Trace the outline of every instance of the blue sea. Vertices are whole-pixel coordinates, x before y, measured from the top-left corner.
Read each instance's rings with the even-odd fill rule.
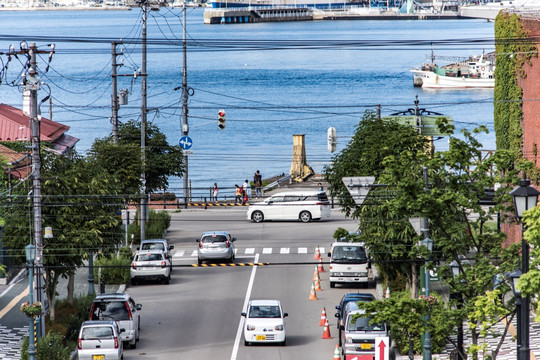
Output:
[[[189,177],[193,194],[209,194],[208,189],[216,182],[222,189],[221,195],[233,194],[234,185],[252,178],[255,171],[260,170],[264,178],[289,172],[292,158],[293,134],[304,134],[308,164],[319,174],[334,155],[327,151],[327,130],[331,125],[337,129],[339,150],[344,148],[365,111],[380,103],[383,116],[413,108],[416,94],[422,108],[451,116],[458,131],[486,124],[491,133],[480,137],[485,149],[495,149],[495,136],[493,130],[493,90],[425,90],[413,87],[411,68],[420,66],[433,49],[437,55],[468,56],[493,51],[494,24],[483,20],[349,21],[322,21],[275,23],[203,25],[203,8],[192,8],[187,11],[188,63],[188,86],[193,89],[189,102],[189,135],[193,141],[193,154],[189,158]],[[69,134],[80,139],[76,148],[81,153],[86,153],[95,139],[106,136],[111,132],[111,41],[140,39],[143,19],[139,8],[128,11],[0,11],[0,52],[7,52],[11,43],[18,49],[22,40],[35,41],[41,51],[54,42],[55,50],[47,73],[48,54],[39,54],[38,67],[43,85],[38,97],[52,96],[52,119],[70,127]],[[181,90],[174,90],[182,85],[182,9],[163,8],[148,14],[148,120],[159,127],[171,143],[177,144],[181,136]],[[18,86],[25,59],[19,58],[11,61],[0,86],[0,101],[18,107],[22,106],[22,95]],[[125,76],[118,78],[118,89],[129,89],[129,103],[120,107],[120,120],[140,119],[141,78]],[[125,54],[116,58],[125,65],[117,69],[119,74],[134,74],[141,66],[141,46],[131,42],[118,47]],[[226,126],[224,130],[217,129],[217,114],[220,109],[226,110]],[[182,194],[182,179],[170,179],[169,191]],[[447,149],[447,137],[435,142],[436,149]],[[49,101],[41,105],[42,116],[49,117]],[[253,45],[248,48],[239,46],[249,42]],[[5,64],[7,55],[0,55]]]

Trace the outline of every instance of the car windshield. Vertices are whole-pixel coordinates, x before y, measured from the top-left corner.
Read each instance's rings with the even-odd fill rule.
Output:
[[[223,235],[213,235],[209,236],[203,236],[201,240],[202,243],[210,243],[221,242],[225,242],[227,241],[227,237]]]
[[[348,246],[335,246],[332,250],[332,261],[336,262],[340,262],[363,263],[367,262],[367,257],[365,249],[363,246],[355,245]]]
[[[348,319],[347,329],[350,331],[382,331],[386,329],[383,324],[372,323],[370,326],[371,317],[364,317],[351,315]]]
[[[112,338],[114,333],[112,327],[108,326],[102,326],[98,327],[87,327],[83,328],[82,334],[81,337],[83,340],[98,339],[108,339]]]
[[[143,243],[141,247],[141,250],[165,250],[165,247],[163,243],[161,242],[158,242],[154,243]]]
[[[163,258],[162,254],[158,253],[150,253],[148,254],[139,254],[137,260],[138,261],[159,261],[163,259]]]
[[[281,318],[281,314],[279,306],[250,306],[249,313],[249,317],[252,318]]]
[[[130,320],[126,302],[124,301],[102,301],[94,303],[93,311],[91,320],[112,320],[117,321],[126,320]]]

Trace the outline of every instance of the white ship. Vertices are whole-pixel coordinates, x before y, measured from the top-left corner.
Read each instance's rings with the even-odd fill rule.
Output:
[[[495,57],[494,53],[463,59],[457,62],[439,67],[434,63],[435,59],[445,60],[456,59],[451,57],[434,56],[432,52],[431,59],[431,63],[422,65],[421,69],[412,69],[414,86],[420,86],[424,88],[493,88],[495,84],[494,74],[495,66]]]

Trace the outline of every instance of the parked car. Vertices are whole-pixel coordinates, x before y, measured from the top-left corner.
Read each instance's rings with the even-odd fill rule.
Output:
[[[327,195],[324,191],[296,191],[294,192],[284,192],[275,194],[261,202],[250,204],[247,214],[247,219],[258,223],[267,220],[299,220],[303,222],[308,222],[330,217],[331,210],[329,201]]]
[[[92,304],[90,311],[90,320],[110,320],[118,322],[119,328],[126,330],[119,335],[122,341],[129,344],[131,348],[136,348],[136,343],[139,339],[140,327],[140,311],[142,308],[142,304],[137,304],[129,294],[125,293],[107,293],[97,295]]]
[[[84,321],[81,326],[78,337],[77,358],[79,360],[119,360],[123,359],[123,344],[120,339],[120,335],[125,329],[120,329],[116,321],[104,320],[100,321]]]
[[[162,282],[165,284],[169,284],[171,275],[171,264],[165,253],[161,250],[140,250],[135,254],[131,265],[130,272],[131,284],[135,285],[142,280],[157,280]]]
[[[247,311],[240,314],[246,318],[244,329],[244,343],[247,347],[253,343],[278,343],[285,347],[286,343],[286,333],[285,318],[289,315],[283,311],[279,300],[250,300],[248,304]]]
[[[200,266],[204,260],[226,260],[230,262],[233,262],[235,258],[235,248],[233,243],[237,238],[232,237],[230,233],[226,231],[209,231],[202,234],[200,238],[195,240],[199,243],[198,251],[198,263]]]
[[[344,295],[339,305],[335,306],[338,311],[335,315],[338,319],[337,326],[339,334],[338,339],[339,346],[342,346],[341,340],[341,334],[344,328],[344,322],[347,317],[348,313],[355,310],[359,310],[358,302],[369,302],[375,300],[375,296],[371,294],[367,293],[351,293]]]

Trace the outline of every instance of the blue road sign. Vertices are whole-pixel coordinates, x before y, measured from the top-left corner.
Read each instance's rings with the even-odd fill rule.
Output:
[[[187,150],[191,148],[193,144],[193,143],[192,139],[188,136],[182,136],[179,141],[179,145],[183,150]]]

